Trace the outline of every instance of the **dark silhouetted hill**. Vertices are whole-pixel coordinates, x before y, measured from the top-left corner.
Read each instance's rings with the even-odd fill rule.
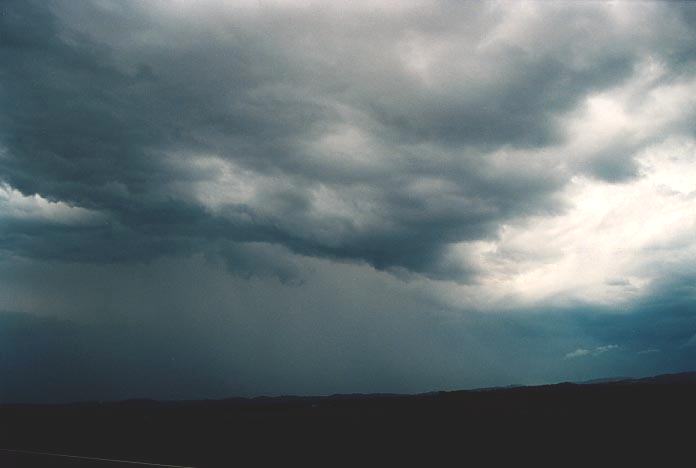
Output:
[[[0,405],[0,447],[35,450],[201,467],[342,465],[359,466],[433,466],[447,464],[482,466],[481,459],[490,464],[546,461],[559,467],[582,461],[585,466],[623,466],[632,458],[666,467],[668,457],[691,449],[693,442],[693,427],[696,420],[696,372],[635,379],[625,378],[591,382],[464,391],[433,392],[419,395],[337,395],[321,397],[268,397],[191,401],[133,400],[109,403],[85,403],[66,405]]]

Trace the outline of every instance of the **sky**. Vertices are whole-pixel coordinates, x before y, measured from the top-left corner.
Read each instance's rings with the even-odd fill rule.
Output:
[[[575,381],[612,376],[641,376],[696,368],[696,4],[672,2],[553,2],[206,0],[4,0],[0,5],[0,402],[54,402],[135,398],[182,399],[265,395],[388,392],[409,393],[503,385]]]

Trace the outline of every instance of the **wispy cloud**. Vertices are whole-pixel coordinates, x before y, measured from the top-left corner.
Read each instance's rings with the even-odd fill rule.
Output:
[[[572,359],[586,356],[590,356],[594,357],[599,356],[607,352],[614,350],[619,349],[618,345],[611,344],[611,345],[600,346],[592,349],[579,348],[574,351],[567,353],[565,356],[566,359]]]

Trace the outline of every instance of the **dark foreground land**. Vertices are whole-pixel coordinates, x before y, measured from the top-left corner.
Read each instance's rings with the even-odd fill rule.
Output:
[[[497,462],[532,463],[546,461],[562,467],[582,462],[587,466],[626,466],[629,460],[639,460],[657,466],[694,466],[696,458],[696,372],[624,381],[449,392],[407,396],[381,395],[340,395],[328,397],[289,397],[180,402],[135,401],[62,405],[0,405],[0,448],[184,466],[310,466],[403,466],[406,462],[422,466],[485,466]],[[0,467],[107,467],[148,466],[116,462],[49,456],[35,453],[0,451]]]

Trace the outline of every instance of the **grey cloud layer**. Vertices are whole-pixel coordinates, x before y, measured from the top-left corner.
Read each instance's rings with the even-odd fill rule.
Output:
[[[611,180],[632,174],[630,156],[617,168],[614,154],[586,168],[568,170],[560,153],[556,164],[531,160],[510,165],[488,157],[497,150],[543,148],[566,138],[557,118],[574,109],[587,94],[620,84],[633,74],[635,64],[649,53],[682,65],[693,53],[692,8],[652,5],[636,9],[645,31],[617,31],[610,9],[597,5],[550,8],[531,23],[533,34],[515,32],[515,15],[499,4],[429,5],[392,12],[342,7],[230,9],[216,3],[182,12],[156,3],[127,2],[95,3],[11,1],[4,3],[0,27],[0,55],[4,64],[0,77],[0,169],[3,181],[27,194],[36,194],[104,213],[107,221],[92,227],[45,229],[16,222],[2,225],[2,248],[22,256],[98,262],[151,259],[171,252],[225,254],[232,268],[248,269],[249,243],[277,244],[301,254],[364,261],[378,268],[412,271],[437,278],[465,279],[476,272],[447,262],[446,251],[452,243],[495,237],[501,223],[519,217],[562,210],[556,194],[574,170],[586,170]],[[204,163],[212,158],[227,166],[233,177],[249,181],[252,195],[237,197],[239,189]],[[204,185],[221,200],[211,209],[193,189]],[[671,28],[660,29],[650,18],[663,18]]]

